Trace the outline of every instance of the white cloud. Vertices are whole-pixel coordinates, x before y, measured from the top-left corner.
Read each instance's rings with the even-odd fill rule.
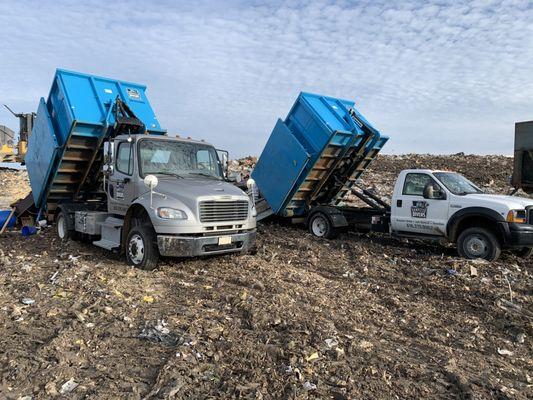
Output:
[[[52,1],[0,2],[0,101],[8,103],[18,110],[35,109],[39,97],[47,95],[55,68],[60,67],[146,83],[150,99],[162,123],[169,131],[206,139],[240,156],[259,153],[278,117],[285,116],[300,90],[305,90],[356,100],[360,110],[376,127],[392,137],[386,150],[398,152],[443,152],[512,153],[514,121],[533,119],[533,81],[530,76],[533,58],[533,7],[530,1],[417,1],[389,2],[384,0],[361,2],[340,1],[286,2],[154,2]],[[0,110],[0,123],[15,127],[16,121]]]

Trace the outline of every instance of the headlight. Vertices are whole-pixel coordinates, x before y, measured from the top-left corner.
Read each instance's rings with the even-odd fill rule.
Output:
[[[157,209],[157,213],[160,218],[165,219],[170,219],[183,220],[187,219],[187,214],[182,210],[165,207],[162,207]]]
[[[506,218],[507,222],[513,223],[522,224],[526,223],[526,211],[524,210],[510,210]]]

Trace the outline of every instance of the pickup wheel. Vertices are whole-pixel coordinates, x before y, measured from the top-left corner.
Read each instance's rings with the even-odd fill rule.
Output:
[[[156,236],[152,227],[147,225],[140,225],[132,228],[128,235],[126,246],[126,256],[128,264],[144,270],[152,270],[156,268],[159,258],[159,252],[156,243]]]
[[[459,255],[468,259],[484,259],[488,261],[493,261],[499,258],[501,251],[501,246],[497,237],[490,231],[484,228],[473,227],[465,230],[460,234],[457,243]]]
[[[332,224],[330,220],[323,212],[317,212],[313,214],[309,220],[309,230],[314,236],[322,238],[332,239],[338,236],[339,232]]]
[[[61,241],[67,241],[73,237],[73,233],[75,233],[70,229],[68,229],[68,225],[67,216],[64,212],[60,212],[57,217],[56,222],[56,231],[58,236]]]

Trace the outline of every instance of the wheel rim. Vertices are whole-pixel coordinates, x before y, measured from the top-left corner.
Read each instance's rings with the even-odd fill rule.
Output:
[[[145,253],[145,249],[144,242],[140,235],[134,234],[130,239],[128,247],[128,253],[130,258],[134,264],[139,264],[143,261]]]
[[[66,223],[65,219],[62,215],[58,218],[57,225],[57,229],[58,235],[60,239],[64,239],[66,236],[66,231],[67,231],[66,227]]]
[[[465,249],[468,255],[474,258],[484,258],[488,255],[490,247],[489,243],[483,236],[479,235],[473,235],[469,236],[465,242]]]
[[[318,216],[313,219],[312,224],[312,231],[314,235],[318,237],[322,237],[326,234],[327,230],[327,222],[324,217],[320,216]]]

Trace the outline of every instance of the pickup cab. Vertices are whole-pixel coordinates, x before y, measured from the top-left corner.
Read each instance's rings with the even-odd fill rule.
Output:
[[[533,199],[510,196],[486,194],[480,188],[463,176],[456,172],[419,169],[410,169],[401,172],[395,184],[390,213],[390,232],[395,235],[423,238],[445,239],[456,244],[460,255],[468,259],[481,258],[493,261],[498,258],[502,248],[510,248],[522,255],[531,255],[533,246]]]

